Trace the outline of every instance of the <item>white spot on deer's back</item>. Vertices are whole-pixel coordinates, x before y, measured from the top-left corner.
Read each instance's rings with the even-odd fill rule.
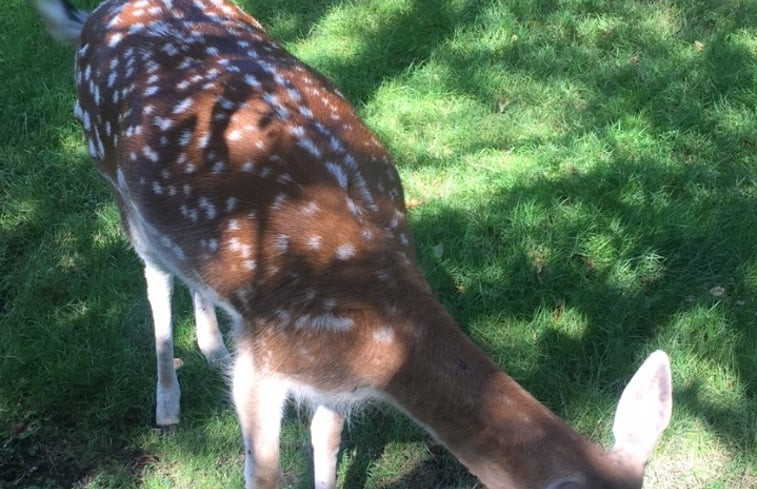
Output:
[[[116,179],[118,187],[123,191],[127,189],[127,185],[126,181],[125,176],[121,167],[118,167],[116,171]]]
[[[322,237],[313,235],[308,238],[308,247],[312,250],[316,250],[320,249],[322,241]]]
[[[144,30],[145,26],[144,24],[140,23],[135,23],[131,25],[130,25],[128,30],[129,34],[135,34],[140,32]]]
[[[166,43],[161,49],[165,53],[170,56],[176,56],[179,52],[179,51],[174,44],[170,43]]]
[[[223,97],[219,97],[218,102],[219,102],[221,107],[227,111],[229,111],[234,110],[237,106],[235,102],[229,99]]]
[[[314,201],[310,201],[310,202],[303,206],[301,211],[303,215],[308,216],[312,216],[316,214],[316,213],[320,211],[320,208],[318,204]]]
[[[345,331],[351,328],[353,324],[353,320],[348,317],[340,317],[330,312],[316,315],[307,314],[300,316],[295,323],[295,326],[300,329],[309,328],[313,328],[317,330],[334,331]]]
[[[207,219],[211,220],[215,219],[216,215],[216,209],[214,204],[210,203],[208,199],[202,196],[198,201],[198,205],[200,209],[201,209],[205,212]]]
[[[243,244],[242,243],[240,239],[236,237],[234,237],[229,240],[228,245],[229,243],[229,249],[233,252],[241,252]]]
[[[390,221],[389,225],[391,229],[396,229],[400,224],[403,219],[404,221],[404,216],[399,210],[395,210],[391,220]]]
[[[271,203],[271,208],[275,210],[279,210],[283,209],[284,205],[286,202],[288,198],[287,194],[282,192],[282,193],[277,194],[272,204]]]
[[[179,144],[184,147],[188,145],[190,142],[193,134],[191,130],[185,130],[181,135],[179,140]]]
[[[84,112],[82,108],[81,104],[78,98],[77,99],[74,106],[74,112],[75,118],[81,122],[84,116]]]
[[[288,87],[287,92],[290,98],[291,99],[295,102],[299,102],[301,100],[301,96],[299,92],[299,91],[294,88],[289,88]]]
[[[112,48],[116,46],[123,38],[123,34],[119,32],[115,32],[117,33],[112,34],[109,39],[108,42],[108,46]]]
[[[281,105],[279,100],[277,96],[273,93],[269,92],[265,92],[263,96],[263,100],[273,108],[277,107]]]
[[[244,79],[245,83],[254,88],[258,89],[262,87],[262,84],[253,76],[248,74],[243,77],[245,78]]]
[[[373,332],[373,338],[375,342],[384,344],[394,342],[394,332],[392,328],[388,325],[384,325],[378,329]]]
[[[239,201],[239,199],[235,197],[229,197],[226,202],[226,212],[231,212],[236,208],[237,204]],[[237,228],[238,230],[238,225]]]
[[[174,108],[173,111],[174,114],[178,114],[187,111],[193,104],[194,103],[192,98],[188,97],[179,102]]]
[[[83,127],[85,131],[90,131],[91,129],[91,120],[90,116],[88,112],[82,112],[82,116],[81,121]]]
[[[283,308],[277,308],[274,313],[276,320],[280,323],[285,325],[291,323],[291,313]]]
[[[197,146],[202,149],[206,148],[208,144],[209,140],[209,135],[210,134],[206,133],[200,136],[197,143]]]
[[[337,164],[333,162],[327,162],[326,165],[327,170],[335,177],[340,187],[346,189],[348,185],[348,180],[347,175],[343,168]]]
[[[95,142],[96,144],[99,157],[103,157],[105,156],[105,152],[104,145],[102,139],[99,134],[99,133],[96,127],[94,133]]]
[[[176,257],[180,260],[185,260],[186,256],[183,249],[178,245],[175,244],[172,249]]]
[[[173,120],[172,120],[168,118],[158,116],[154,118],[154,123],[161,131],[165,131],[169,129],[173,124]]]
[[[146,145],[147,146],[144,146],[142,151],[145,157],[148,158],[151,162],[155,163],[159,161],[159,157],[158,153],[154,151],[151,147]]]
[[[274,248],[280,253],[284,253],[288,250],[289,246],[289,236],[281,234],[277,236],[274,241]]]
[[[320,158],[322,154],[320,150],[317,146],[311,139],[307,138],[301,138],[297,143],[297,145],[304,149],[309,153],[316,158]]]
[[[355,255],[356,251],[355,247],[350,244],[343,244],[338,246],[336,250],[336,255],[337,259],[345,261],[351,258]]]
[[[348,208],[352,214],[356,217],[360,217],[364,214],[363,213],[362,209],[358,206],[357,205],[353,199],[349,197],[346,197],[346,201]]]

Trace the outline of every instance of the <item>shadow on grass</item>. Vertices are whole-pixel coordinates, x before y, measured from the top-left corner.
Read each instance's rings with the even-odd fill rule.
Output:
[[[585,319],[586,329],[577,336],[564,334],[558,329],[547,329],[539,334],[536,356],[539,360],[537,368],[516,374],[519,380],[538,397],[557,410],[572,399],[592,399],[591,386],[610,386],[618,394],[640,359],[637,353],[660,343],[656,340],[676,335],[669,323],[679,314],[702,304],[708,309],[719,303],[733,332],[728,337],[742,338],[732,353],[714,347],[690,353],[712,356],[711,360],[728,366],[735,360],[737,373],[747,387],[753,383],[755,368],[752,320],[755,310],[744,262],[753,258],[757,244],[750,230],[755,201],[750,195],[712,193],[696,202],[675,199],[667,204],[630,205],[622,200],[624,182],[618,175],[645,179],[644,188],[651,196],[678,181],[685,182],[686,175],[669,175],[670,170],[647,160],[641,163],[613,161],[593,172],[513,186],[480,209],[471,209],[472,217],[455,212],[440,212],[434,219],[422,218],[413,223],[422,261],[442,299],[465,325],[504,310],[508,316],[529,319],[539,310],[550,312],[557,327],[563,307],[577,308]],[[661,256],[662,269],[656,267],[635,286],[627,287],[597,268],[579,246],[595,218],[621,222],[621,230],[611,237],[623,250],[620,260],[635,261],[652,254]],[[450,278],[444,279],[443,266],[426,251],[439,242],[453,242],[473,226],[504,246],[487,246],[483,255],[473,248],[456,250],[445,262],[471,276],[481,275],[480,269],[493,265],[502,270],[498,277],[515,277],[518,281],[481,279],[475,290],[461,294]],[[514,234],[519,230],[501,227],[502,216],[512,215],[524,201],[545,210],[549,218],[546,229],[536,226],[532,234],[555,258],[543,264],[536,264],[535,250]],[[725,412],[719,418],[724,424],[712,427],[736,447],[744,443],[743,427],[729,424]],[[560,207],[567,205],[577,208],[600,208],[597,214],[575,219],[561,217]],[[690,411],[710,417],[715,412],[695,400],[696,396],[685,395],[680,402],[691,403]],[[499,358],[518,358],[519,353],[504,346],[482,345]],[[708,292],[716,284],[727,284],[730,297],[718,300]],[[602,202],[595,201],[598,194],[606,196]],[[440,235],[439,230],[452,230]],[[717,342],[715,337],[705,341]]]
[[[314,25],[332,9],[344,3],[344,0],[316,0],[308,2],[303,2],[299,0],[280,0],[273,2],[257,0],[240,0],[237,4],[263,24],[270,35],[275,39],[285,45],[293,43],[308,37]]]
[[[534,249],[521,249],[517,259],[507,258],[500,264],[513,276],[534,275],[533,284],[483,283],[480,288],[501,291],[483,296],[480,314],[494,313],[502,307],[515,317],[527,317],[540,308],[560,310],[558,304],[570,304],[585,314],[589,328],[578,338],[547,330],[539,339],[539,367],[518,378],[552,407],[589,396],[579,388],[582,378],[600,385],[617,385],[631,373],[635,353],[657,338],[673,334],[659,329],[679,314],[701,304],[708,308],[719,305],[729,326],[728,338],[738,338],[732,350],[697,344],[703,350],[694,352],[722,365],[733,365],[746,390],[746,404],[725,409],[701,398],[694,387],[682,388],[680,404],[700,416],[731,445],[744,450],[744,431],[750,429],[732,420],[747,420],[755,402],[755,358],[753,277],[746,276],[747,264],[755,259],[757,241],[751,229],[757,202],[754,190],[757,123],[745,108],[755,103],[754,86],[757,54],[737,39],[740,31],[757,23],[757,7],[743,2],[730,2],[708,12],[704,2],[677,3],[681,25],[680,36],[691,44],[689,50],[676,49],[648,28],[629,38],[623,26],[635,24],[633,8],[612,3],[612,9],[590,12],[622,19],[592,51],[570,42],[571,31],[559,43],[525,37],[492,58],[489,52],[445,53],[437,58],[459,75],[448,88],[466,92],[491,106],[491,89],[477,84],[466,67],[484,63],[524,74],[547,87],[567,83],[580,87],[583,98],[580,108],[565,104],[565,118],[570,126],[557,141],[521,141],[521,147],[550,143],[570,149],[587,134],[596,134],[609,144],[610,159],[585,173],[575,173],[569,158],[553,161],[531,182],[514,186],[472,214],[487,216],[508,215],[525,202],[558,215],[560,205],[602,209],[602,215],[615,217],[629,233],[618,233],[613,239],[633,244],[622,254],[628,261],[655,254],[661,259],[663,273],[650,275],[639,291],[614,287],[606,276],[598,276],[585,256],[573,249],[593,222],[550,220],[554,232],[566,239],[552,252],[562,260],[535,276]],[[669,147],[665,160],[630,152],[611,134],[621,114],[638,116],[651,138]],[[464,235],[469,217],[449,211],[430,221],[419,219],[415,224],[417,245],[430,247],[442,241],[438,229],[454,229]],[[514,239],[495,230],[501,220],[490,216],[474,224],[494,239]],[[460,295],[452,281],[438,282],[431,280],[450,304],[460,304]],[[473,274],[480,265],[467,251],[457,255],[455,266]],[[569,393],[559,390],[562,370],[579,380]],[[545,23],[562,13],[543,9],[529,14]],[[729,295],[719,300],[707,293],[714,285],[725,285]],[[465,305],[458,305],[463,322],[476,320]],[[640,188],[635,200],[626,199],[630,183]],[[714,329],[706,343],[719,342]],[[519,300],[525,287],[532,300]],[[595,61],[602,50],[610,61]],[[590,358],[602,359],[602,366],[585,360]],[[434,260],[427,260],[426,269],[434,267]],[[707,42],[698,46],[693,42],[706,38]],[[497,263],[496,253],[486,258]],[[516,353],[504,352],[503,359]]]
[[[436,49],[458,29],[474,20],[483,3],[475,0],[451,2],[440,2],[433,0],[413,0],[399,8],[384,22],[378,23],[369,18],[365,18],[365,24],[351,29],[346,35],[353,36],[360,46],[355,55],[344,57],[338,54],[331,56],[326,53],[318,57],[318,69],[331,78],[351,102],[358,107],[367,102],[382,83],[405,72],[412,66],[424,63]],[[302,2],[290,0],[274,4],[249,0],[244,6],[266,26],[272,26],[269,30],[272,35],[285,44],[305,39],[314,25],[332,9],[339,7],[349,8],[349,2],[339,1],[317,1],[303,7]]]

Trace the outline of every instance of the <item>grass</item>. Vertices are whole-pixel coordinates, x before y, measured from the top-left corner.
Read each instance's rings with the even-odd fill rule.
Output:
[[[749,1],[480,0],[264,1],[239,1],[293,52],[334,80],[394,154],[406,188],[419,258],[434,290],[468,334],[516,379],[588,437],[608,445],[614,404],[626,380],[648,352],[661,347],[671,354],[674,372],[675,414],[648,467],[646,487],[748,488],[757,485],[757,75],[757,4]],[[0,348],[0,488],[241,487],[241,440],[222,377],[209,369],[195,346],[189,296],[177,293],[177,354],[182,358],[183,420],[176,432],[164,437],[152,429],[154,372],[151,327],[139,262],[125,242],[105,183],[94,171],[73,118],[72,49],[53,44],[24,0],[10,0],[0,21]],[[471,488],[475,481],[427,435],[387,407],[371,406],[355,418],[344,438],[339,477],[346,489]],[[292,408],[283,426],[283,487],[303,489],[312,484],[305,415]]]

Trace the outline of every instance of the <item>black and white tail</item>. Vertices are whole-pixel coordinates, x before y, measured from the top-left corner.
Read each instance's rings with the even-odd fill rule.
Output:
[[[66,0],[33,0],[33,4],[39,12],[50,33],[57,41],[69,44],[73,44],[77,42],[81,31],[88,17],[88,13],[78,9],[73,6]]]

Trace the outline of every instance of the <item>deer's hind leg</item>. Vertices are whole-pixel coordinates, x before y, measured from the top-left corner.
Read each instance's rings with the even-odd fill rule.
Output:
[[[153,318],[157,368],[156,407],[156,425],[163,427],[179,424],[180,406],[180,389],[174,365],[174,349],[171,310],[171,300],[173,288],[173,276],[169,273],[149,261],[145,261],[144,271],[147,287],[147,294]]]
[[[242,432],[245,450],[245,465],[244,472],[246,489],[275,489],[279,476],[279,443],[281,420],[288,393],[288,387],[282,379],[257,369],[252,354],[240,343],[233,368],[233,397]]]
[[[214,303],[199,291],[191,290],[192,295],[195,317],[197,343],[201,351],[209,363],[214,366],[221,367],[227,366],[230,362],[230,355],[224,343],[223,337],[220,331],[217,318]]]
[[[341,440],[341,435],[344,423],[344,416],[322,405],[318,405],[313,415],[310,426],[314,468],[315,489],[336,489],[336,474],[337,458]]]

